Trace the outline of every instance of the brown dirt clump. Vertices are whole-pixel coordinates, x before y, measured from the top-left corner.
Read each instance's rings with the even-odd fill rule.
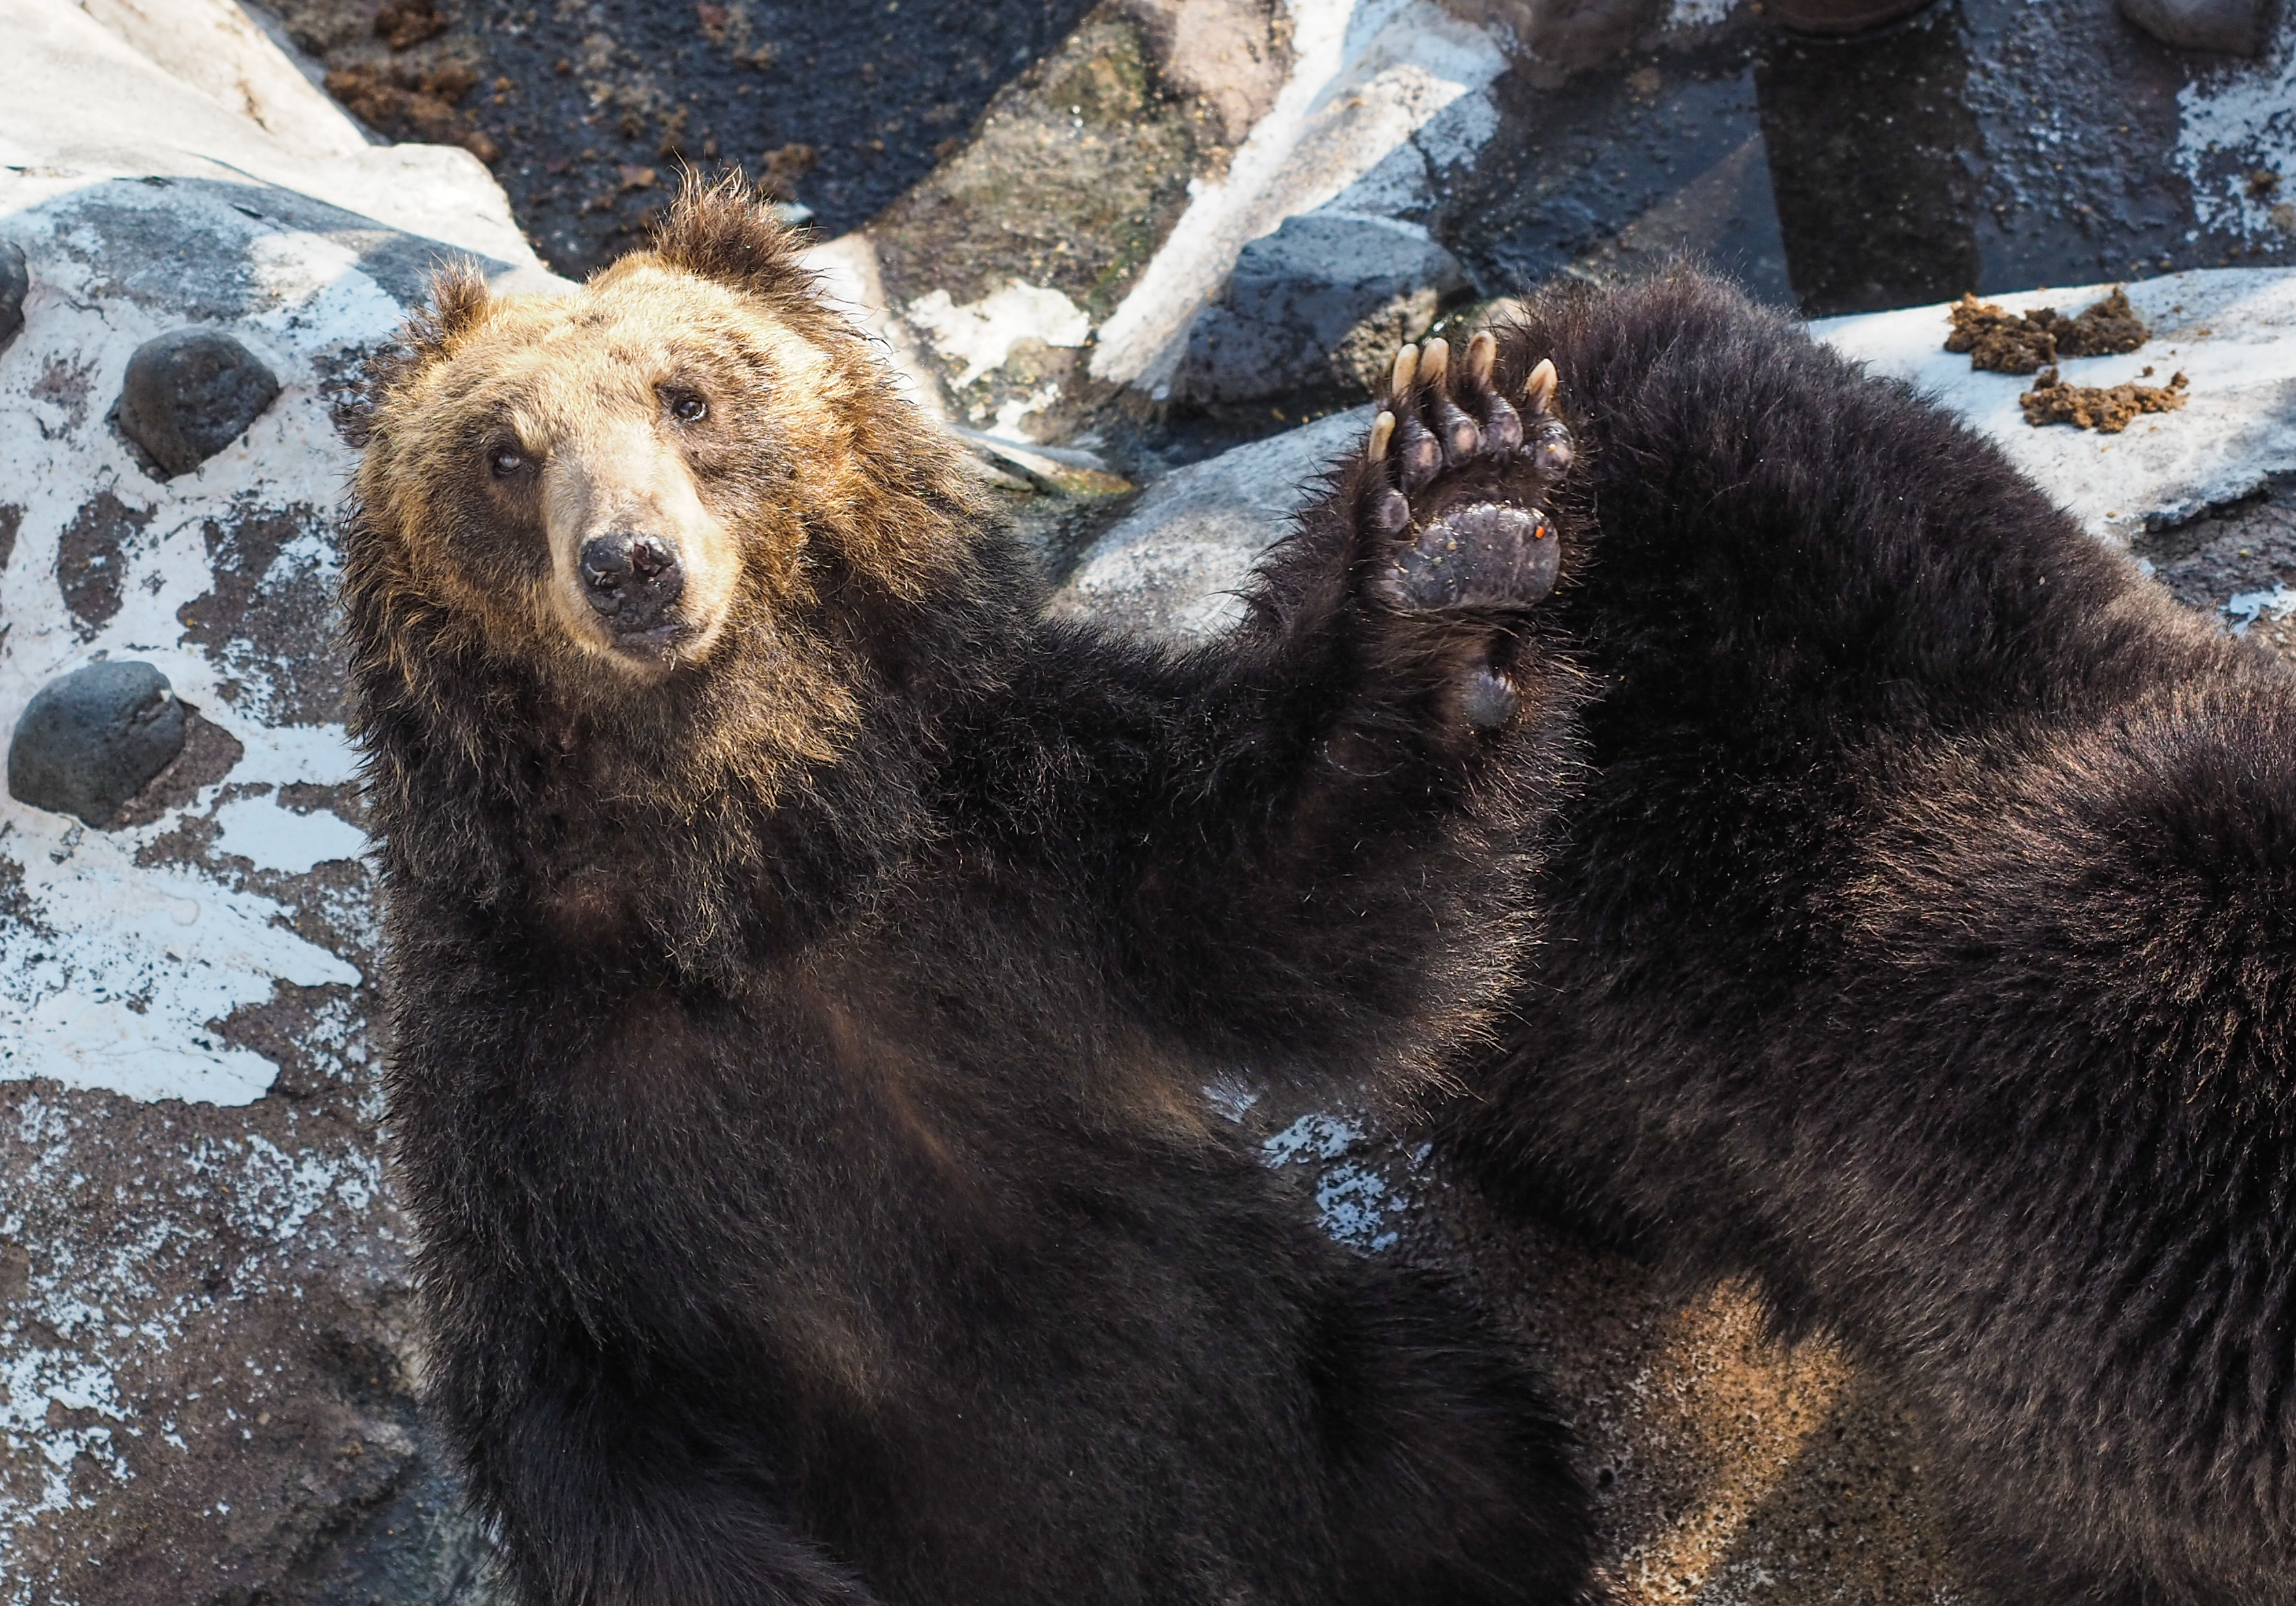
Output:
[[[796,201],[798,184],[819,164],[819,151],[812,144],[795,141],[766,152],[760,161],[759,192],[778,201]]]
[[[395,50],[402,50],[446,32],[449,25],[433,0],[391,0],[376,14],[373,32]]]
[[[326,72],[324,85],[328,93],[356,116],[384,134],[436,143],[459,144],[489,164],[500,159],[501,146],[456,109],[478,82],[477,73],[459,61],[448,60],[429,64],[359,61]]]
[[[2120,433],[2140,414],[2180,409],[2186,404],[2186,376],[2179,371],[2164,388],[2127,382],[2109,388],[2075,386],[2062,380],[2058,369],[2052,365],[2038,376],[2034,389],[2021,394],[2020,400],[2027,422],[2036,428],[2062,422],[2103,433]]]
[[[1948,351],[1970,354],[1974,369],[2018,374],[2033,373],[2062,359],[2135,351],[2151,334],[2131,305],[2123,288],[2116,286],[2108,297],[2070,319],[2046,307],[2020,316],[1968,293],[1948,311],[1952,329],[1944,345]]]

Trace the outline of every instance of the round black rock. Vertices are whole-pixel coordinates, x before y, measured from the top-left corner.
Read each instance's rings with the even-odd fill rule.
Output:
[[[23,325],[23,306],[29,290],[29,277],[24,254],[20,247],[12,242],[0,241],[0,343],[4,343]]]
[[[8,789],[16,800],[49,811],[74,815],[93,827],[106,828],[120,808],[175,758],[185,744],[186,713],[164,675],[150,664],[138,661],[106,661],[90,665],[50,681],[31,701],[18,723],[8,753]]]
[[[279,382],[264,364],[236,339],[212,330],[187,328],[159,336],[141,346],[128,361],[118,414],[120,430],[154,461],[167,478],[190,471],[239,437],[279,393]]]

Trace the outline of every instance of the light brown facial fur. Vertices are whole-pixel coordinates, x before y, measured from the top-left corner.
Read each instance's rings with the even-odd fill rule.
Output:
[[[378,422],[394,459],[389,474],[362,475],[373,508],[402,530],[439,533],[410,542],[406,556],[444,602],[553,655],[570,649],[604,672],[649,681],[678,662],[707,659],[734,613],[746,576],[760,603],[792,605],[812,488],[797,483],[804,465],[836,461],[850,448],[827,400],[839,383],[831,356],[740,291],[636,257],[570,296],[486,300],[441,354],[389,397]],[[641,539],[670,556],[680,581],[672,600],[630,627],[600,605],[599,569],[584,566],[596,542]]]
[[[700,801],[731,782],[768,796],[794,767],[835,761],[859,725],[867,697],[894,677],[914,612],[978,587],[988,525],[957,449],[898,389],[866,340],[825,301],[786,229],[739,187],[689,185],[656,240],[565,298],[494,297],[473,270],[443,274],[399,354],[383,362],[345,546],[346,593],[361,600],[360,639],[418,704],[471,708],[473,685],[533,685],[558,721],[556,741],[588,766],[592,788]]]

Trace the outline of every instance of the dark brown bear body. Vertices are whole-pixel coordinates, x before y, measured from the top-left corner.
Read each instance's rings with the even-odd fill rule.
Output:
[[[1414,581],[1447,505],[1532,448],[1474,370],[1405,388],[1404,413],[1262,582],[1252,621],[1219,650],[1172,658],[1037,622],[1034,579],[973,507],[960,463],[814,291],[776,225],[726,193],[686,197],[657,244],[562,301],[496,300],[456,280],[382,389],[348,543],[345,598],[385,886],[395,1034],[390,1110],[421,1247],[434,1395],[527,1603],[835,1602],[1563,1605],[1586,1586],[1585,1506],[1537,1388],[1440,1283],[1340,1253],[1207,1108],[1200,1089],[1221,1065],[1411,1077],[1489,1022],[1526,940],[1522,832],[1541,796],[1505,778],[1549,769],[1571,682],[1544,667],[1527,614],[1553,570],[1485,594],[1431,596]],[[1426,460],[1427,428],[1463,400],[1489,427]],[[1475,509],[1478,531],[1558,541],[1533,511]]]
[[[2279,666],[2184,611],[2051,504],[1984,439],[1898,387],[1876,381],[1717,283],[1686,274],[1613,294],[1541,299],[1513,338],[1517,360],[1553,353],[1586,454],[1573,483],[1600,516],[1581,583],[1552,605],[1605,692],[1587,710],[1588,782],[1564,807],[1538,898],[1548,926],[1506,1059],[1481,1073],[1462,1139],[1496,1190],[1567,1212],[1694,1275],[1751,1274],[1791,1328],[1831,1328],[1890,1370],[1929,1425],[1933,1485],[1960,1502],[1970,1560],[2013,1601],[2265,1606],[2296,1589],[2296,687]]]

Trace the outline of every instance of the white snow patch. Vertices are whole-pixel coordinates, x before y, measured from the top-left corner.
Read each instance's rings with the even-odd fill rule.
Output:
[[[1023,421],[1046,410],[1060,398],[1060,387],[1055,383],[1046,383],[1024,396],[1009,399],[998,405],[986,432],[1020,445],[1036,444],[1021,427]]]
[[[2179,91],[2180,131],[2173,164],[2190,184],[2195,216],[2201,225],[2251,237],[2296,229],[2296,12],[2283,19],[2278,37],[2263,60],[2201,73]],[[2261,168],[2281,175],[2282,187],[2266,196],[2250,193],[2249,175]]]
[[[2285,620],[2296,612],[2296,591],[2284,583],[2268,591],[2261,590],[2234,594],[2221,609],[2230,624],[2230,634],[2244,635],[2251,625],[2268,615],[2275,622]]]
[[[0,354],[0,468],[23,511],[0,602],[0,733],[51,678],[99,659],[148,660],[167,676],[181,698],[242,745],[229,784],[341,783],[356,774],[356,758],[340,726],[275,726],[248,703],[234,704],[217,665],[184,635],[177,610],[214,589],[205,526],[336,494],[354,460],[333,430],[314,361],[392,331],[399,310],[337,242],[289,229],[258,236],[250,247],[254,277],[276,300],[233,327],[275,370],[283,392],[239,442],[164,486],[149,480],[100,419],[135,347],[181,319],[108,292],[94,281],[103,270],[55,245],[70,198],[13,214],[9,230],[36,261],[34,299],[25,330]],[[150,824],[104,832],[0,796],[0,868],[20,917],[0,922],[0,1080],[39,1077],[141,1098],[248,1103],[270,1087],[277,1067],[258,1053],[222,1044],[213,1028],[238,1009],[268,1001],[278,985],[356,985],[357,968],[290,930],[280,902],[242,888],[230,864],[152,861],[150,851],[191,820],[216,819],[226,846],[266,869],[296,870],[358,851],[360,834],[332,815],[293,815],[268,799],[223,802],[217,784]],[[94,493],[105,488],[151,520],[121,542],[119,609],[94,627],[70,613],[56,579],[62,535]],[[314,532],[289,543],[274,569],[279,575],[333,563],[329,544]],[[83,400],[58,399],[56,374],[70,373]],[[182,204],[153,190],[153,208]]]
[[[1081,347],[1092,330],[1088,315],[1057,289],[1012,282],[977,301],[958,306],[946,290],[937,290],[908,304],[906,320],[924,332],[941,356],[967,365],[955,383],[962,388],[1003,365],[1015,343],[1032,335],[1050,347]]]
[[[304,874],[324,861],[355,859],[365,849],[365,833],[326,809],[298,813],[280,806],[272,797],[240,799],[217,808],[214,817],[222,830],[215,846],[219,853],[245,856],[259,868]]]
[[[246,754],[230,774],[233,783],[290,785],[303,783],[324,786],[342,785],[357,778],[359,758],[344,726],[337,724],[314,725],[291,725],[264,728],[260,745],[248,745]],[[215,710],[203,709],[209,718],[225,722]],[[238,734],[239,725],[230,727]]]
[[[277,1067],[258,1054],[221,1043],[211,1025],[240,1007],[266,1001],[280,980],[308,987],[359,982],[357,969],[273,922],[280,905],[173,868],[142,870],[109,834],[70,829],[35,836],[18,828],[33,811],[10,802],[18,817],[0,838],[0,854],[19,864],[27,902],[37,922],[0,922],[0,1081],[46,1077],[70,1086],[101,1088],[143,1099],[184,1098],[224,1104],[249,1103],[269,1088]]]

